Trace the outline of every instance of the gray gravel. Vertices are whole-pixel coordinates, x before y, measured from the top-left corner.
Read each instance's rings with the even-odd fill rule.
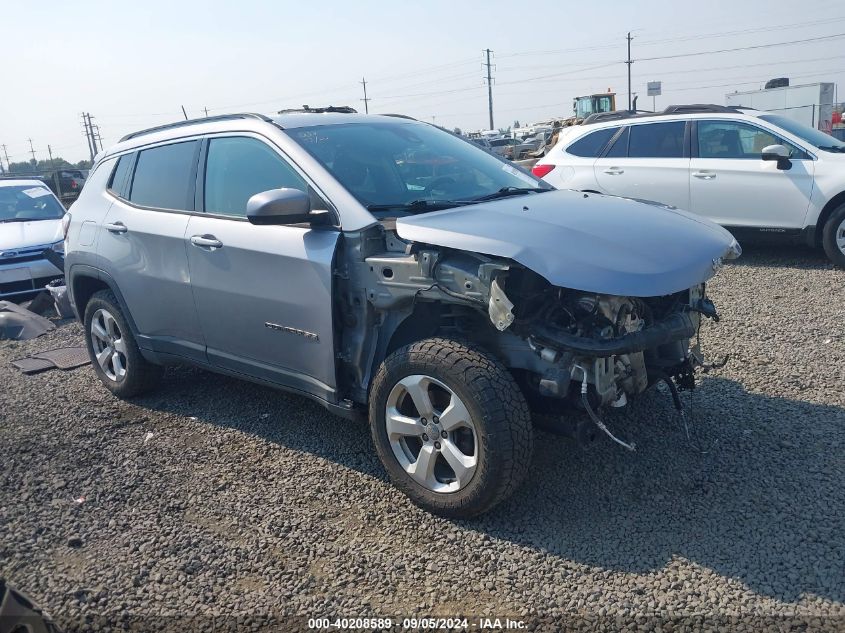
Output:
[[[681,623],[736,616],[733,628],[779,627],[797,616],[817,616],[820,629],[845,627],[845,388],[845,272],[832,269],[822,257],[804,248],[747,248],[741,262],[724,268],[709,288],[724,320],[702,333],[710,357],[731,353],[730,364],[703,377],[699,391],[687,395],[695,440],[707,453],[689,446],[666,393],[654,392],[637,403],[630,418],[612,418],[612,427],[638,443],[635,455],[605,441],[585,450],[565,440],[540,434],[530,479],[515,497],[478,521],[450,523],[415,508],[387,483],[364,425],[336,419],[305,399],[192,369],[171,369],[161,391],[130,403],[118,401],[100,386],[90,368],[24,377],[7,362],[36,351],[79,342],[82,329],[72,322],[33,342],[0,343],[0,574],[27,591],[67,628],[110,628],[130,616],[143,617],[146,628],[173,622],[160,616],[239,616],[225,622],[247,629],[294,616],[511,615],[539,624],[539,618],[567,617],[571,624],[621,616],[604,625],[655,628],[662,618]]]

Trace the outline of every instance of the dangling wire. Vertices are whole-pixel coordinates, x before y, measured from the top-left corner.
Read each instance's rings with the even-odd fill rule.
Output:
[[[698,441],[693,439],[690,430],[690,424],[686,412],[688,408],[692,411],[692,407],[688,407],[684,407],[680,394],[673,380],[667,374],[662,374],[659,379],[666,384],[669,389],[676,409],[682,421],[687,441],[690,447],[703,455],[711,452],[702,448]],[[690,391],[690,400],[693,394]]]
[[[587,375],[585,370],[579,366],[582,372],[581,400],[589,416],[596,426],[601,430],[612,440],[630,451],[635,451],[637,446],[633,443],[628,443],[618,438],[614,435],[594,412],[589,402],[587,394],[588,390]]]

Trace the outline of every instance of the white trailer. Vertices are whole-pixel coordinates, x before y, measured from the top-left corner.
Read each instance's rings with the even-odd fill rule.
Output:
[[[747,107],[776,113],[827,133],[831,133],[834,98],[834,84],[827,82],[790,86],[751,91],[730,93],[725,96],[726,106]]]

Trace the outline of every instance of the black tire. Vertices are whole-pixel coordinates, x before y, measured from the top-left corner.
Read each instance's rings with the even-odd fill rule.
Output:
[[[408,345],[392,353],[381,365],[373,382],[370,397],[370,422],[372,436],[379,456],[393,484],[417,505],[430,512],[452,518],[469,518],[485,512],[511,495],[524,479],[529,469],[533,450],[533,432],[528,406],[522,393],[512,376],[496,358],[474,345],[443,338],[431,338]],[[386,410],[389,396],[401,379],[419,374],[430,377],[446,386],[463,402],[475,428],[477,465],[467,484],[453,492],[436,492],[419,483],[409,475],[400,463],[391,446],[386,424]]]
[[[825,252],[829,259],[837,266],[841,268],[845,268],[845,252],[842,251],[837,244],[837,234],[840,230],[840,226],[845,231],[845,203],[834,210],[827,220],[823,228],[822,237],[822,244]]]
[[[125,317],[114,294],[109,290],[102,290],[95,293],[86,306],[84,318],[85,342],[95,372],[101,381],[112,393],[121,398],[129,398],[150,391],[158,385],[164,369],[144,359]],[[95,315],[102,310],[106,311],[115,321],[123,342],[125,362],[124,366],[125,374],[119,377],[114,370],[114,377],[108,376],[97,360],[92,326]]]

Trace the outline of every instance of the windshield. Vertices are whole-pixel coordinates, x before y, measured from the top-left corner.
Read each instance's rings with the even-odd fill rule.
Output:
[[[845,151],[845,144],[834,137],[788,118],[781,115],[769,114],[759,115],[759,119],[775,124],[819,149],[838,152]]]
[[[65,214],[65,209],[55,198],[50,190],[43,186],[33,185],[26,185],[4,186],[0,185],[0,222],[60,219]]]
[[[469,203],[504,190],[510,193],[539,188],[549,190],[550,186],[510,164],[500,160],[473,144],[429,125],[417,123],[401,123],[392,121],[342,124],[288,129],[287,133],[320,162],[357,199],[372,211],[387,211],[415,205],[415,212]]]

